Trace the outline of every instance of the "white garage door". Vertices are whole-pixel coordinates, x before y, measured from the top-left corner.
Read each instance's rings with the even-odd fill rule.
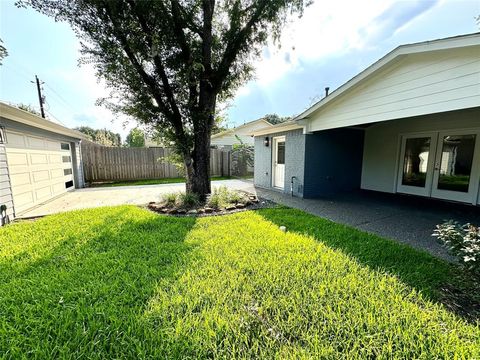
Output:
[[[63,142],[45,137],[41,137],[7,130],[7,139],[6,150],[15,210],[17,216],[26,210],[74,188],[71,148],[69,142]]]

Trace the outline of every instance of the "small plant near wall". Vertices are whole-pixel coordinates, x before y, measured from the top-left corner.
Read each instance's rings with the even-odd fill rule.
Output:
[[[459,223],[451,220],[437,226],[432,235],[441,240],[451,253],[457,257],[461,264],[477,278],[480,279],[480,227],[469,224],[462,225]]]

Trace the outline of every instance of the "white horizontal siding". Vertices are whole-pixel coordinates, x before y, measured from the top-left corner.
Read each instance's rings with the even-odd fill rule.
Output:
[[[11,188],[10,179],[8,173],[8,165],[7,165],[5,149],[4,145],[0,145],[0,205],[7,205],[7,214],[10,218],[10,220],[13,220],[14,215],[13,200]],[[3,225],[0,219],[0,226]]]
[[[336,99],[322,107],[312,115],[308,130],[314,131],[359,124],[390,120],[480,106],[480,46],[451,50],[445,50],[420,54],[412,54],[397,60],[386,69],[361,82],[354,88],[341,95]]]
[[[240,144],[234,133],[230,133],[225,135],[214,138],[211,139],[211,145],[221,146],[225,145],[229,145]],[[244,144],[248,144],[253,145],[254,142],[253,137],[244,135],[238,135]]]
[[[239,142],[235,135],[237,135],[241,139],[244,144],[248,144],[253,146],[254,142],[253,136],[250,135],[257,130],[272,126],[268,122],[264,121],[257,121],[252,122],[224,132],[214,136],[211,139],[211,145],[216,146],[221,146],[239,144]]]
[[[365,130],[365,135],[361,188],[363,189],[387,192],[395,192],[399,154],[400,138],[401,134],[459,129],[480,128],[480,108],[463,110],[440,114],[436,114],[408,119],[403,119],[375,124]]]

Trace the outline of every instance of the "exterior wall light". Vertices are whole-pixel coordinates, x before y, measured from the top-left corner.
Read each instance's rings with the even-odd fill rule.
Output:
[[[269,146],[269,137],[265,137],[264,142],[264,146],[267,147]]]
[[[0,144],[5,144],[6,142],[6,136],[5,127],[1,125],[0,126]]]

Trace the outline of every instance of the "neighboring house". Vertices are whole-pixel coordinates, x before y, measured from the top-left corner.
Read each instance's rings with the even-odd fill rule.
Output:
[[[245,144],[249,144],[253,146],[254,142],[252,135],[252,133],[259,129],[263,129],[266,127],[270,127],[274,126],[267,121],[263,119],[259,119],[244,124],[240,126],[230,129],[221,132],[211,136],[211,145],[219,148],[230,149],[232,148],[234,144],[240,144],[238,137]]]
[[[400,46],[356,76],[291,121],[272,127],[255,131],[255,186],[272,188],[306,198],[312,198],[359,188],[390,193],[403,193],[480,205],[480,33],[472,34]]]
[[[11,220],[29,209],[72,189],[84,186],[80,141],[85,138],[85,135],[30,113],[0,102],[0,205],[6,205],[6,213]]]
[[[149,136],[145,135],[145,147],[163,147],[162,144],[158,143],[157,141],[150,138]]]

